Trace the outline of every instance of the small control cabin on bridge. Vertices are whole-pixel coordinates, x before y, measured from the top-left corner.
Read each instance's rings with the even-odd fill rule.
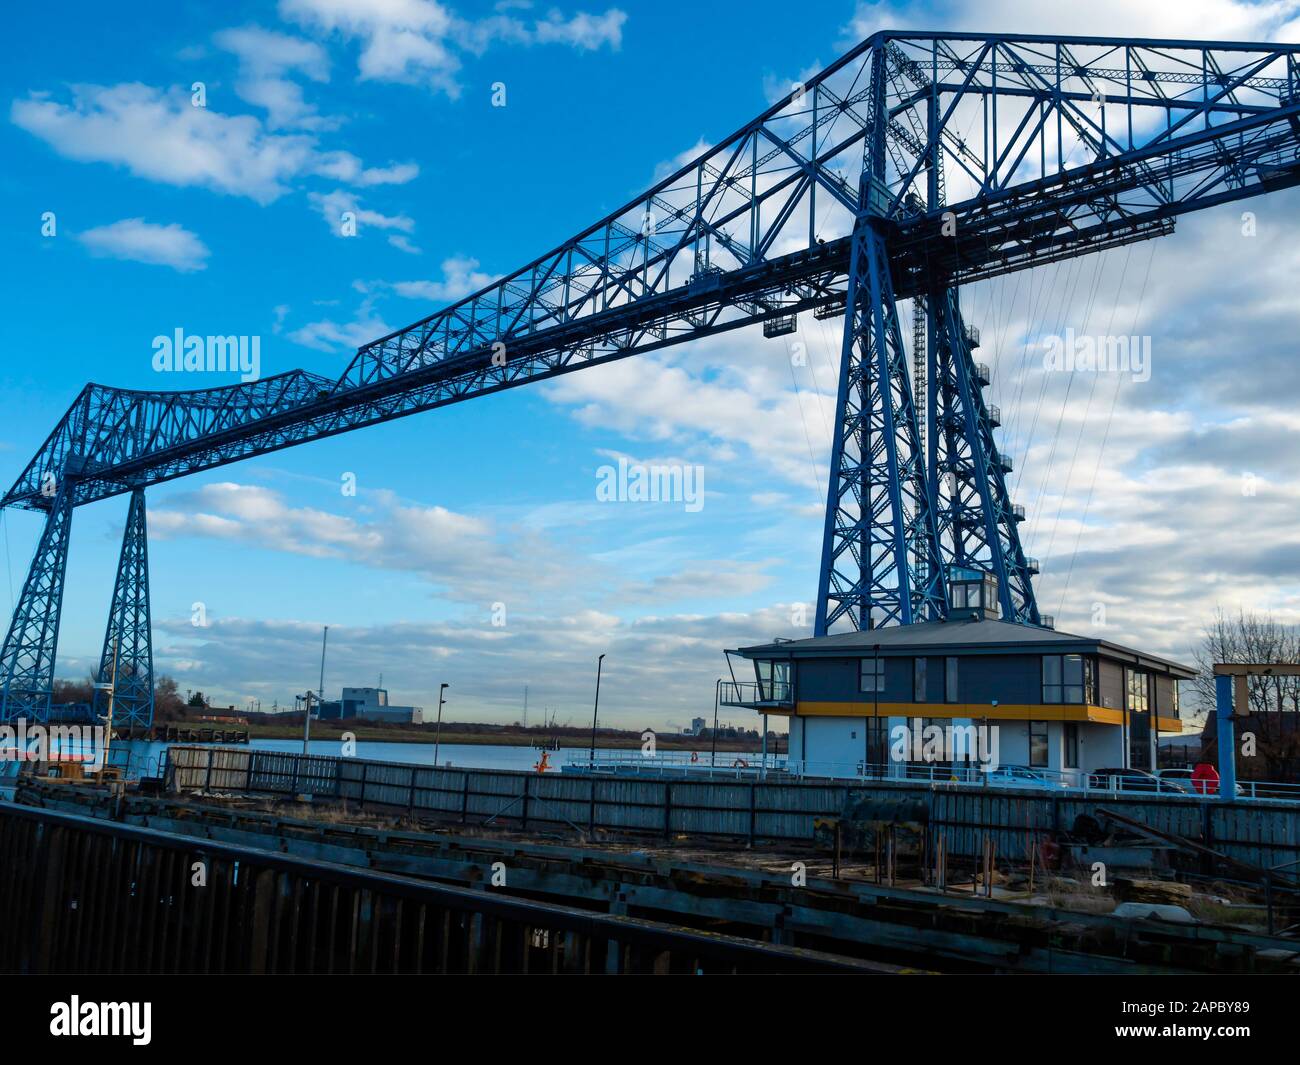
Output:
[[[1107,641],[1004,620],[997,616],[996,581],[985,575],[950,581],[952,602],[961,602],[947,621],[912,624],[751,646],[728,652],[752,662],[754,680],[722,684],[721,703],[790,717],[789,765],[814,775],[857,776],[865,764],[886,775],[917,775],[907,764],[940,762],[937,780],[954,761],[981,762],[976,754],[927,753],[912,737],[932,725],[973,736],[996,727],[997,763],[1030,767],[1065,784],[1082,784],[1090,771],[1126,767],[1153,771],[1159,733],[1181,733],[1178,683],[1196,675],[1192,668]]]

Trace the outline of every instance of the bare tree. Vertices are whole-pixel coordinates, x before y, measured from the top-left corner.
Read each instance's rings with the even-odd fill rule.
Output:
[[[1300,662],[1300,629],[1277,622],[1272,616],[1239,611],[1236,616],[1228,615],[1220,607],[1211,623],[1206,627],[1202,643],[1193,656],[1199,672],[1192,684],[1201,705],[1207,710],[1215,706],[1215,684],[1212,667],[1216,663],[1246,662],[1267,663]],[[1249,693],[1251,709],[1255,711],[1300,711],[1300,677],[1267,676],[1250,678]]]
[[[1220,608],[1206,628],[1202,642],[1193,656],[1199,673],[1191,682],[1201,708],[1206,712],[1215,707],[1215,682],[1212,666],[1217,663],[1300,663],[1300,629],[1280,623],[1270,615],[1239,610],[1235,616],[1226,613]],[[1300,718],[1291,715],[1300,715],[1300,677],[1261,675],[1248,678],[1249,724],[1238,731],[1248,730],[1255,732],[1263,769],[1272,779],[1293,765],[1300,750]]]

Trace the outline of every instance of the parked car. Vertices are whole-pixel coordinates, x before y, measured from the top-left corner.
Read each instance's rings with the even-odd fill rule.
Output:
[[[1193,770],[1189,768],[1158,769],[1155,774],[1161,783],[1161,790],[1171,790],[1164,785],[1169,784],[1179,784],[1182,791],[1191,794],[1201,794],[1201,789],[1197,788],[1193,780]],[[1242,795],[1246,792],[1241,783],[1236,783],[1236,795]],[[1218,785],[1216,780],[1209,794],[1218,796]]]
[[[985,773],[986,782],[991,786],[1054,790],[1064,787],[1064,784],[1040,771],[1019,765],[1002,765]]]
[[[1180,781],[1171,778],[1167,780],[1149,772],[1137,769],[1120,767],[1118,768],[1100,768],[1092,771],[1087,777],[1087,786],[1093,789],[1110,790],[1112,786],[1122,791],[1162,793],[1191,794],[1191,789]]]

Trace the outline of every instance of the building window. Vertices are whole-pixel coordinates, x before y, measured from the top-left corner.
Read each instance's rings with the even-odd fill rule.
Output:
[[[778,661],[758,659],[754,661],[759,690],[759,700],[764,701],[788,701],[790,697],[790,663],[786,661]]]
[[[914,701],[920,703],[926,702],[928,697],[927,676],[927,659],[919,657],[914,660]]]
[[[1134,768],[1149,770],[1152,766],[1152,723],[1150,719],[1150,674],[1129,669],[1126,673],[1126,719],[1129,742],[1129,765]]]
[[[1063,763],[1065,769],[1079,769],[1078,747],[1079,743],[1079,727],[1077,723],[1065,723],[1064,728],[1064,754]]]
[[[789,700],[791,696],[790,674],[791,666],[789,661],[773,662],[772,689],[771,699],[776,700]]]
[[[946,657],[945,662],[945,700],[949,703],[958,703],[958,665],[959,659],[955,657]]]
[[[1046,768],[1049,764],[1048,722],[1042,721],[1030,721],[1029,726],[1029,763],[1031,768]]]
[[[1042,703],[1047,704],[1075,704],[1095,702],[1095,677],[1092,660],[1081,655],[1055,655],[1042,657]]]
[[[1177,717],[1180,716],[1180,687],[1179,680],[1175,678],[1171,681],[1172,697],[1172,708],[1173,716]]]
[[[862,659],[860,666],[860,691],[865,692],[884,692],[884,660],[877,656]]]
[[[1144,713],[1149,710],[1149,674],[1132,670],[1127,670],[1127,707],[1131,712]]]

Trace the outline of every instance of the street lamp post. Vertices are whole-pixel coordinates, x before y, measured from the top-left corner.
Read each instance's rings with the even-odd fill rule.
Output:
[[[440,686],[439,692],[437,716],[437,722],[435,736],[434,767],[438,767],[438,762],[442,713],[444,701],[444,692],[449,686],[448,682],[443,682]]]
[[[602,664],[605,653],[598,656],[598,667],[596,683],[590,750],[590,763],[594,773],[596,761],[595,757],[598,714],[599,696]]]
[[[322,649],[320,675],[318,690],[318,704],[323,705],[324,700],[323,683],[324,677],[327,640],[329,625],[323,626]]]
[[[309,752],[311,711],[311,706],[313,693],[309,689],[302,697],[305,712],[304,717],[304,728],[303,751],[305,757]]]
[[[109,756],[113,734],[113,725],[116,678],[118,662],[118,642],[115,636],[112,642],[112,663],[110,679],[107,685],[96,684],[100,687],[107,689],[107,700],[106,728],[104,738],[101,771],[108,766]]]
[[[711,768],[716,768],[716,757],[719,717],[720,687],[723,679],[719,678],[716,683],[715,688],[715,709],[713,721],[712,734]]]
[[[873,649],[873,710],[872,721],[867,730],[865,752],[864,778],[868,776],[870,772],[871,745],[878,740],[880,730],[879,723],[879,695],[880,677],[879,658],[880,646],[877,642]]]

